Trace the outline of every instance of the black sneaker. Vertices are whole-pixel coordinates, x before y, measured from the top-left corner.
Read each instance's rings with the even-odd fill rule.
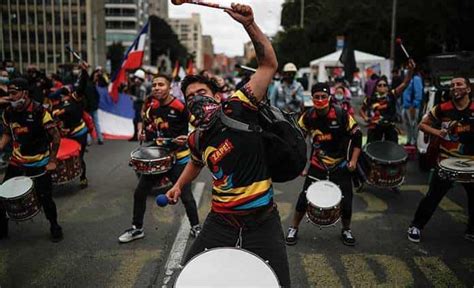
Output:
[[[419,243],[421,239],[421,230],[418,228],[414,226],[410,226],[408,229],[407,233],[408,237],[409,240],[415,243]]]
[[[195,238],[197,238],[200,233],[202,229],[200,224],[198,224],[193,226],[192,226],[190,230],[190,235]]]
[[[289,227],[288,230],[286,238],[286,244],[290,246],[297,244],[297,240],[298,228],[293,227]]]
[[[88,186],[88,179],[86,178],[82,179],[80,181],[80,188],[83,189],[87,188]]]
[[[56,224],[52,225],[51,225],[50,229],[51,237],[51,241],[57,243],[55,242],[59,242],[63,239],[63,235],[62,228],[60,225]]]
[[[342,230],[341,235],[341,239],[344,245],[350,246],[354,246],[356,242],[356,239],[354,238],[350,229],[346,229],[348,230]]]
[[[465,239],[470,241],[474,242],[474,228],[468,228],[465,233]]]
[[[101,140],[98,140],[98,145],[102,145],[105,143]]]

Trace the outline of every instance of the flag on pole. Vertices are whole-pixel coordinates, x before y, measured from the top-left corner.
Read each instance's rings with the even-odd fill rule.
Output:
[[[180,64],[178,60],[176,60],[174,70],[173,68],[172,74],[172,78],[174,79],[179,75],[180,71]]]
[[[194,67],[192,59],[189,59],[187,63],[186,74],[189,75],[194,75]]]
[[[122,83],[126,83],[127,79],[126,74],[127,70],[137,69],[141,67],[143,58],[146,38],[148,31],[149,23],[147,22],[142,29],[132,44],[127,50],[122,60],[119,70],[114,73],[110,83],[108,91],[113,101],[116,102],[118,101],[119,93],[119,87]]]

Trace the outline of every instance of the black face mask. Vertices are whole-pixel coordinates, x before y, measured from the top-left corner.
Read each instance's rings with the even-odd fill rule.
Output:
[[[214,98],[207,96],[198,95],[194,95],[188,99],[187,104],[188,109],[195,119],[192,124],[197,127],[205,129],[209,128],[214,122],[217,118],[216,115],[220,108],[220,103],[215,100]]]

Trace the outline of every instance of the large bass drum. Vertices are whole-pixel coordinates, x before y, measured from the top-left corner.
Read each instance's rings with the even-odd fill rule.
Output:
[[[40,208],[34,189],[34,182],[28,177],[24,176],[20,176],[9,179],[0,186],[0,202],[3,202],[8,215],[12,220],[19,221],[24,221],[32,218],[40,212]]]
[[[365,171],[368,183],[375,186],[390,188],[400,186],[403,182],[405,177],[407,158],[408,156],[403,147],[393,142],[387,141],[375,141],[377,142],[370,143],[364,146],[363,150],[365,158]]]
[[[439,166],[438,174],[441,178],[461,183],[474,183],[474,159],[462,158],[448,158],[440,161]]]

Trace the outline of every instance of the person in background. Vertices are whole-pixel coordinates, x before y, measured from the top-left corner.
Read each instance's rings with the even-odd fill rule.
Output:
[[[423,81],[419,73],[418,74],[416,70],[412,79],[403,93],[402,100],[402,110],[403,120],[405,124],[407,136],[407,140],[406,145],[416,145],[418,129],[417,129],[420,110],[421,103],[423,99]]]
[[[303,86],[295,79],[297,71],[297,67],[292,63],[286,63],[283,68],[282,73],[282,78],[280,83],[276,83],[277,86],[273,89],[273,95],[270,95],[270,99],[275,103],[274,105],[279,108],[286,111],[290,112],[301,113],[304,99],[303,92]]]
[[[379,77],[376,73],[373,73],[367,81],[364,88],[364,92],[367,98],[368,96],[369,98],[373,94],[376,87],[376,82],[378,81]]]
[[[348,91],[349,90],[343,87],[345,86],[339,86],[335,89],[334,93],[334,97],[331,99],[335,104],[340,105],[342,109],[346,110],[349,115],[354,116],[354,110],[352,106],[351,105],[350,101],[346,96],[346,91]]]
[[[138,141],[138,128],[137,126],[140,119],[140,114],[142,110],[142,106],[147,95],[148,95],[147,90],[145,84],[145,80],[146,76],[144,70],[139,69],[134,72],[133,77],[133,82],[128,89],[128,93],[132,96],[133,102],[133,107],[135,111],[135,115],[133,120],[134,126],[134,134],[129,141]]]

